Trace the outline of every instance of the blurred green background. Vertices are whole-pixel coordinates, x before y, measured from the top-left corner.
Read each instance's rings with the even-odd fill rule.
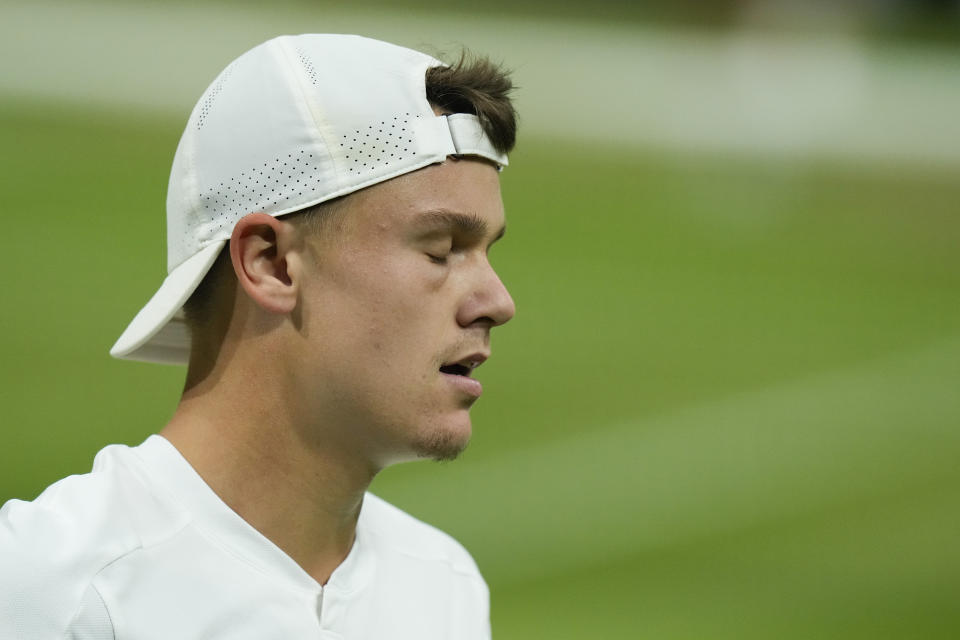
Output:
[[[33,498],[54,479],[88,470],[95,452],[109,442],[137,443],[163,425],[178,399],[183,369],[110,360],[106,351],[165,274],[163,203],[170,160],[192,103],[226,62],[256,43],[283,32],[348,31],[448,51],[463,43],[494,54],[516,69],[522,121],[520,144],[502,178],[510,232],[492,256],[519,306],[515,321],[494,333],[494,357],[481,371],[487,394],[474,410],[475,438],[464,458],[452,464],[410,464],[387,470],[373,490],[457,537],[472,551],[491,585],[495,638],[956,638],[960,632],[960,161],[960,51],[955,43],[957,3],[925,3],[920,14],[889,2],[813,11],[807,3],[725,3],[724,12],[633,11],[628,3],[572,4],[560,13],[533,1],[434,10],[428,3],[358,5],[348,10],[320,3],[109,3],[0,2],[0,173],[7,260],[3,281],[0,500]]]

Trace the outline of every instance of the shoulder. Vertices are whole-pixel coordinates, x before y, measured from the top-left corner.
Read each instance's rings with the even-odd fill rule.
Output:
[[[417,519],[374,495],[367,494],[357,532],[359,544],[363,535],[376,556],[378,590],[386,607],[400,608],[408,616],[424,621],[428,620],[443,629],[436,637],[489,638],[489,589],[469,552],[450,535]]]
[[[104,566],[142,546],[137,512],[151,497],[131,467],[132,453],[128,447],[114,445],[106,448],[97,455],[92,473],[68,477],[53,484],[32,502],[9,500],[0,510],[0,638],[62,638],[79,612],[97,603],[96,594],[91,585],[96,575]]]
[[[375,539],[378,547],[386,552],[399,554],[428,563],[445,565],[453,572],[482,581],[480,572],[471,554],[454,538],[441,530],[418,519],[373,494],[368,493],[365,497],[362,515],[363,531]]]

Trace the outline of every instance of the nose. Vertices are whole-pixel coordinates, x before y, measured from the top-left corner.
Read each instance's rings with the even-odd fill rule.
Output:
[[[515,304],[507,289],[493,268],[488,262],[484,261],[483,267],[477,275],[468,298],[461,306],[457,316],[457,321],[462,327],[467,327],[477,324],[484,324],[491,327],[501,325],[509,321],[515,314]]]

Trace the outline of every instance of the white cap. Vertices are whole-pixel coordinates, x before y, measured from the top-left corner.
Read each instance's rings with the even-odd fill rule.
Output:
[[[181,365],[189,360],[190,338],[181,309],[229,239],[236,222],[248,213],[261,211],[279,217],[438,162],[451,155],[476,155],[505,166],[508,159],[489,142],[476,116],[467,114],[437,116],[426,98],[425,73],[428,68],[444,64],[423,53],[375,40],[349,35],[309,34],[277,37],[250,50],[231,63],[206,90],[192,112],[174,157],[167,197],[168,274],[161,287],[131,322],[110,351],[113,357]]]

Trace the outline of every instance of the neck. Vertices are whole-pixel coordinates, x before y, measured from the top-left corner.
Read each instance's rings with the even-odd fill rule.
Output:
[[[232,386],[229,377],[224,376],[209,384],[201,383],[188,386],[173,417],[161,433],[173,444],[221,499],[250,524],[285,552],[321,584],[325,584],[333,571],[346,557],[352,546],[363,495],[377,470],[350,458],[335,447],[323,447],[319,436],[295,418],[281,394],[269,392],[262,386],[251,394],[248,379]]]

